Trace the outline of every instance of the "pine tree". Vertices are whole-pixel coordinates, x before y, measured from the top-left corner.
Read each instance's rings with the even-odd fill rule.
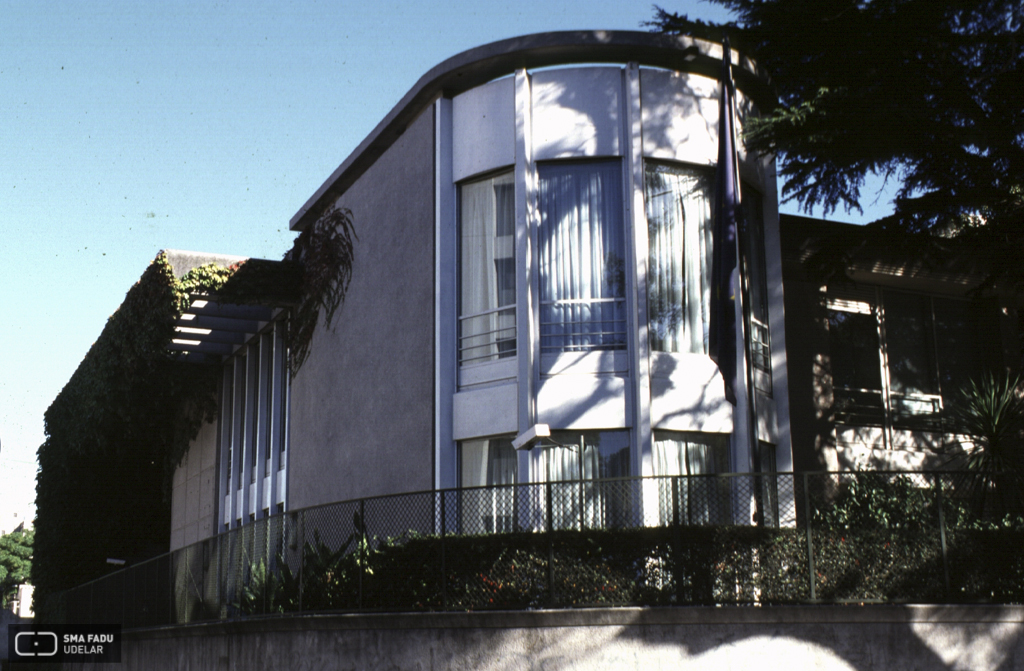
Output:
[[[749,149],[778,155],[785,198],[803,206],[822,205],[828,213],[840,206],[860,211],[861,199],[875,194],[861,194],[866,174],[874,173],[900,180],[894,214],[877,222],[880,228],[955,236],[980,243],[991,252],[995,273],[1024,280],[1018,258],[1024,243],[1024,5],[1015,0],[709,0],[732,11],[737,20],[726,25],[710,25],[658,8],[651,26],[662,32],[692,34],[717,40],[727,31],[734,47],[755,59],[770,75],[780,104],[768,111],[744,138]]]

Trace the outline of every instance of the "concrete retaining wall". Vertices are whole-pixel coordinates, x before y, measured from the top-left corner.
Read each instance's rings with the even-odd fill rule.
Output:
[[[897,669],[901,671],[962,670],[1006,671],[1024,668],[1024,606],[799,606],[653,609],[590,609],[586,610],[434,614],[312,616],[190,626],[127,633],[120,669],[154,671],[279,669],[293,671],[320,669],[443,669],[475,671],[620,669],[625,670],[755,669],[765,671]]]
[[[0,665],[8,658],[8,625],[14,624],[31,623],[31,620],[21,618],[11,611],[4,609],[0,609]]]

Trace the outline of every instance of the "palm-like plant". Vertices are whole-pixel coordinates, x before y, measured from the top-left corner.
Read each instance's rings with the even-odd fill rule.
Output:
[[[950,409],[950,419],[955,431],[968,437],[969,441],[962,443],[962,450],[952,456],[946,465],[966,472],[958,485],[965,487],[979,515],[983,514],[987,503],[1009,508],[1005,512],[1015,509],[1022,502],[1024,467],[1024,397],[1020,388],[1020,377],[1002,378],[989,374],[976,381],[972,380]]]

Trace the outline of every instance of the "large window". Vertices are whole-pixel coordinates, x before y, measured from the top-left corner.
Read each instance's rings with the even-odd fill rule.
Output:
[[[459,267],[459,360],[462,365],[481,363],[515,355],[516,345],[516,323],[515,310],[516,298],[514,181],[512,172],[461,185],[459,189],[460,204]]]
[[[512,435],[462,441],[459,445],[460,473],[460,486],[465,489],[460,494],[461,518],[462,529],[465,533],[506,532],[513,530],[515,515],[515,492],[513,486],[517,480],[517,457],[512,445]],[[470,489],[489,486],[491,489]],[[507,484],[508,487],[493,487]]]
[[[540,223],[539,238],[540,343],[542,353],[622,349],[626,346],[625,274],[625,251],[622,204],[621,165],[619,161],[542,164],[538,166]]]
[[[681,353],[706,353],[711,241],[711,197],[714,173],[696,168],[647,162],[645,166],[645,196],[649,239],[648,296],[649,339],[653,351]]]
[[[659,498],[661,522],[665,524],[701,525],[728,523],[731,509],[729,481],[712,477],[715,473],[729,472],[729,435],[655,430],[654,435],[653,455],[655,476],[690,476],[659,480]]]
[[[708,169],[647,161],[645,165],[645,194],[649,247],[647,288],[649,339],[652,351],[661,352],[702,354],[707,352],[712,242],[711,210],[713,201],[714,173]],[[745,183],[743,189],[746,273],[749,293],[751,355],[756,388],[766,394],[771,394],[771,366],[768,330],[768,295],[765,268],[764,235],[761,195]]]
[[[622,478],[630,475],[630,449],[629,432],[623,430],[560,431],[552,432],[551,445],[543,448],[544,478],[553,484],[545,490],[551,495],[552,523],[555,528],[611,527],[631,524],[632,481],[626,480],[606,480],[610,478]]]
[[[912,430],[943,431],[944,409],[969,382],[985,370],[985,357],[997,340],[991,335],[997,332],[992,318],[986,318],[983,306],[966,301],[865,287],[834,289],[829,292],[827,310],[835,420],[840,424]]]
[[[517,462],[515,451],[512,446],[512,436],[468,440],[460,442],[460,486],[471,487],[514,484],[516,482]]]
[[[624,477],[630,475],[629,462],[630,445],[628,431],[557,431],[552,433],[551,442],[557,445],[545,448],[545,459],[546,479],[552,481],[573,481],[581,479],[592,479]]]

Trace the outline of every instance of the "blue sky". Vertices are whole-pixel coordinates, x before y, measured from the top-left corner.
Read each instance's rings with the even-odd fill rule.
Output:
[[[291,245],[288,220],[425,71],[467,48],[520,34],[567,29],[637,29],[652,16],[651,4],[596,0],[496,3],[463,1],[289,2],[63,2],[0,0],[0,231],[0,306],[7,322],[0,333],[0,510],[26,510],[34,498],[35,452],[43,440],[43,415],[137,278],[160,249],[177,248],[278,259]],[[729,16],[717,7],[691,0],[665,1],[664,7],[710,21]]]

